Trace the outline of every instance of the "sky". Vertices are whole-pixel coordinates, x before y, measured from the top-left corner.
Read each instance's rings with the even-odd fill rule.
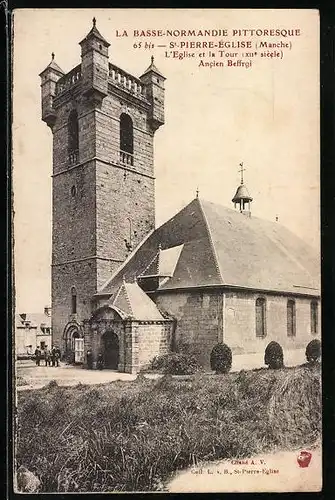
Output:
[[[193,199],[198,188],[200,197],[233,208],[231,201],[240,180],[239,165],[242,161],[245,167],[244,180],[253,199],[252,215],[275,221],[276,215],[280,222],[319,251],[320,226],[319,203],[320,160],[319,155],[319,29],[318,11],[313,10],[230,10],[88,9],[25,9],[14,11],[13,116],[14,251],[16,307],[19,312],[39,312],[50,302],[51,276],[51,212],[52,132],[41,119],[40,82],[39,73],[50,63],[52,51],[58,64],[66,73],[80,62],[80,42],[91,29],[93,15],[97,20],[97,28],[110,43],[108,60],[137,77],[149,66],[151,54],[155,56],[155,64],[165,77],[165,124],[155,133],[156,224],[160,225]],[[215,41],[250,41],[254,44],[260,41],[291,43],[291,48],[283,49],[283,57],[259,57],[251,59],[240,57],[241,49],[225,48],[225,53],[239,55],[219,58],[217,50],[215,61],[252,61],[251,67],[199,67],[199,53],[208,53],[208,49],[177,49],[195,53],[195,57],[173,58],[170,50],[156,45],[210,40]],[[227,36],[133,37],[134,30],[160,30],[227,29]],[[300,29],[300,36],[274,37],[260,36],[232,37],[232,29]],[[155,45],[145,49],[145,42]],[[117,36],[126,31],[128,36]]]

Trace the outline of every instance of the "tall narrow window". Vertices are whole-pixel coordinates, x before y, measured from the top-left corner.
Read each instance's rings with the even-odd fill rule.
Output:
[[[318,302],[316,301],[312,301],[310,305],[311,321],[311,333],[315,335],[316,334],[318,333]]]
[[[72,110],[69,116],[68,125],[68,146],[69,162],[71,165],[77,163],[79,159],[79,133],[78,116],[76,110]]]
[[[77,313],[77,295],[75,287],[72,287],[71,292],[71,311],[73,314]]]
[[[133,165],[133,124],[132,120],[130,116],[124,113],[122,113],[120,117],[120,160],[121,162],[129,165]]]
[[[293,300],[288,300],[287,303],[287,336],[291,337],[296,335],[296,318],[295,301]]]
[[[263,298],[257,298],[256,303],[256,311],[255,309],[256,317],[256,337],[265,337],[266,335],[266,300]]]

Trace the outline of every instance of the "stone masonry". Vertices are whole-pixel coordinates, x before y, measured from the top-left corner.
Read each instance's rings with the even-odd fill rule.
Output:
[[[92,312],[91,299],[94,294],[126,258],[129,253],[155,227],[154,174],[153,147],[154,133],[164,122],[164,78],[152,64],[140,79],[109,63],[108,48],[109,44],[99,33],[94,23],[92,30],[80,44],[82,49],[81,63],[66,74],[56,65],[54,59],[41,74],[42,100],[42,118],[53,131],[53,208],[52,251],[52,297],[54,342],[61,345],[65,327],[70,320],[76,320],[80,325]],[[120,117],[123,113],[132,119],[133,154],[123,154],[120,150]],[[76,111],[78,118],[78,150],[69,154],[69,119],[71,111]],[[77,313],[71,312],[71,290],[74,286],[77,294]]]
[[[194,291],[157,293],[155,301],[160,310],[169,312],[169,314],[176,318],[176,329],[174,339],[174,348],[181,348],[186,344],[196,353],[203,366],[209,367],[210,352],[217,342],[224,342],[231,347],[234,354],[264,352],[266,346],[270,341],[274,340],[280,343],[284,349],[295,349],[304,348],[314,338],[320,338],[320,306],[319,312],[318,330],[316,334],[311,332],[310,310],[311,298],[294,297],[296,308],[296,331],[293,337],[287,335],[287,301],[293,297],[289,296],[272,294],[258,294],[254,292],[230,291],[224,291],[219,289],[211,291]],[[258,339],[255,334],[256,317],[255,312],[255,301],[258,296],[266,298],[266,336]]]

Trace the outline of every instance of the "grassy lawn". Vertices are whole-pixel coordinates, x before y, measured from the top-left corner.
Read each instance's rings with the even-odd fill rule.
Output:
[[[61,388],[53,384],[43,389],[18,393],[18,408],[17,465],[24,465],[42,481],[42,491],[94,491],[98,492],[119,491],[143,491],[162,490],[165,482],[176,470],[185,468],[199,461],[226,458],[242,458],[277,449],[313,445],[321,436],[321,400],[320,369],[302,366],[277,370],[262,369],[225,375],[194,375],[180,380],[166,376],[158,380],[150,380],[140,377],[134,382],[118,381],[93,387],[82,385]]]

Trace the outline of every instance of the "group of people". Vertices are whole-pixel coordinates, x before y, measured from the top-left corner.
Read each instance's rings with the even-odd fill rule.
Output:
[[[52,350],[49,350],[47,345],[43,348],[41,348],[37,347],[35,351],[35,358],[36,366],[40,366],[40,362],[43,358],[45,362],[45,366],[59,366],[59,362],[61,355],[60,349],[58,347],[52,346]]]
[[[34,354],[35,358],[36,366],[41,366],[41,360],[44,360],[45,364],[44,366],[59,366],[60,356],[61,358],[61,352],[59,348],[53,345],[51,350],[49,350],[47,345],[42,348],[37,347]],[[93,369],[93,355],[91,350],[87,350],[87,369]],[[97,369],[103,370],[104,366],[104,361],[102,353],[99,353],[97,357],[96,364]]]

